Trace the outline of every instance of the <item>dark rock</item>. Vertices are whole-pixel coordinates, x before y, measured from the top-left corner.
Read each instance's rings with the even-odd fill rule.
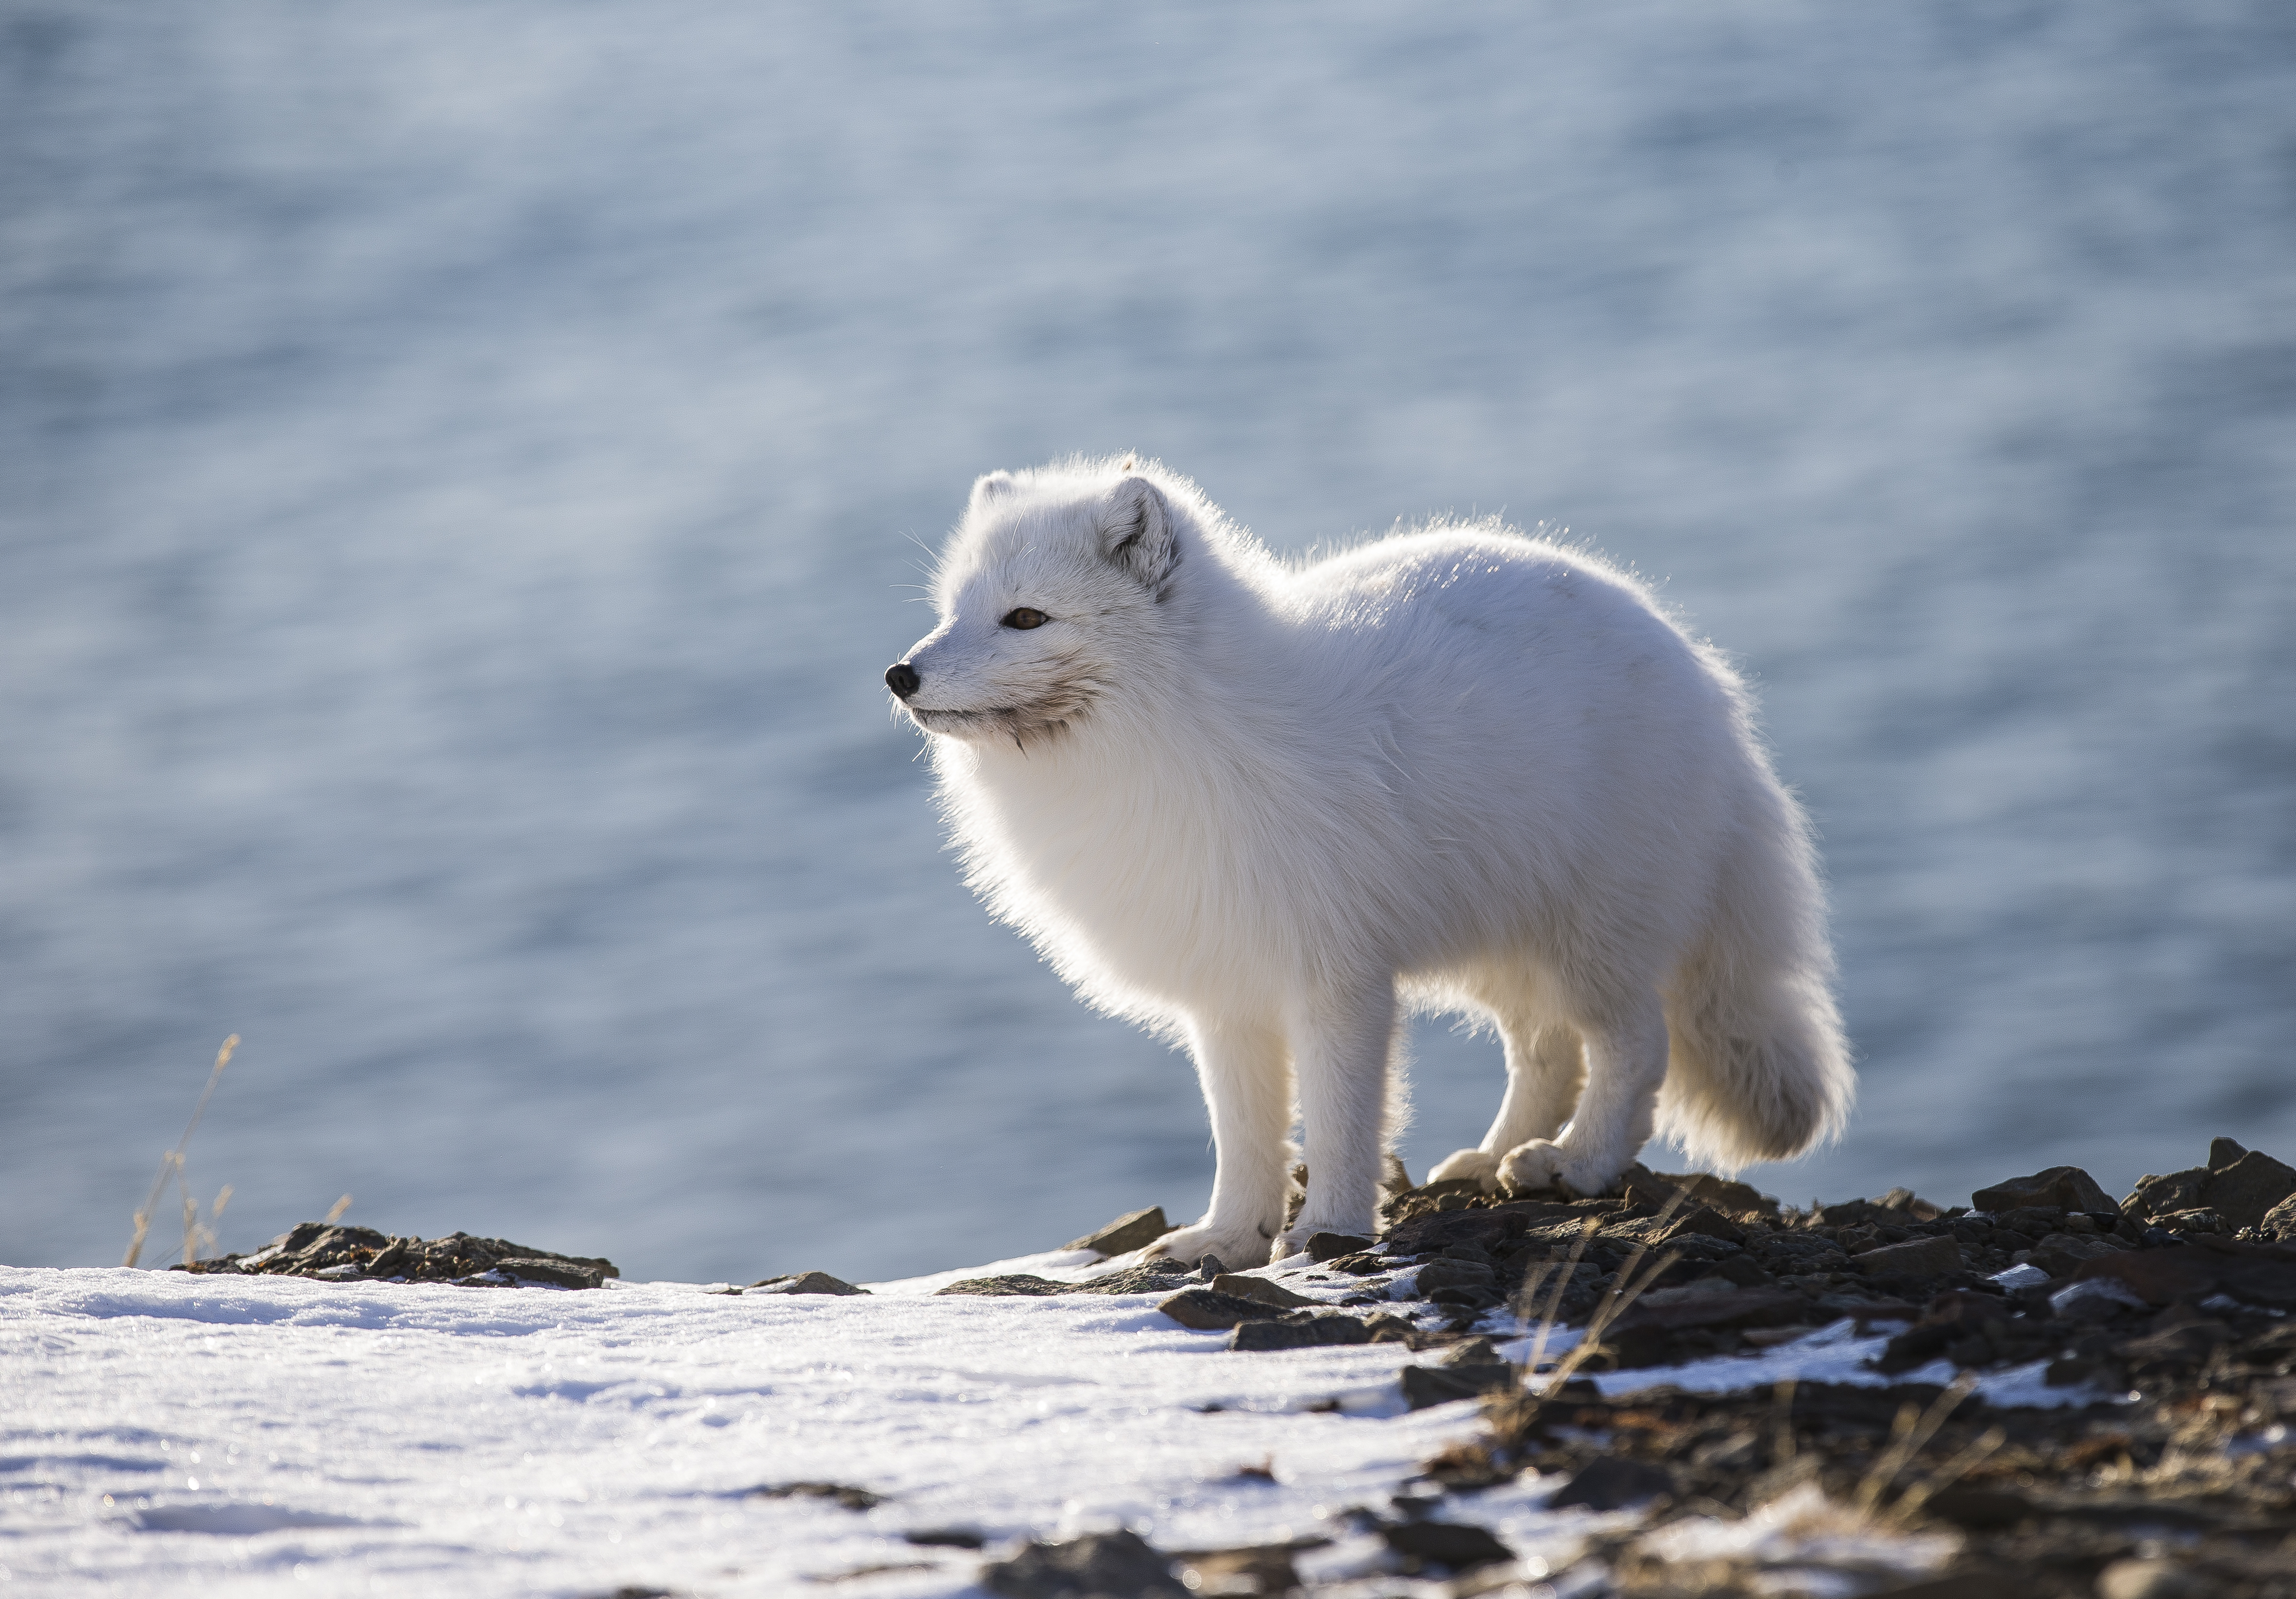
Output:
[[[1618,1510],[1677,1493],[1673,1473],[1662,1464],[1615,1455],[1600,1458],[1580,1469],[1546,1504],[1551,1510],[1581,1505],[1598,1512]]]
[[[392,1236],[370,1228],[305,1222],[280,1235],[258,1251],[173,1267],[199,1273],[298,1275],[334,1282],[400,1280],[502,1288],[526,1282],[570,1288],[595,1288],[619,1273],[611,1262],[600,1257],[570,1257],[501,1240],[458,1232],[436,1240]]]
[[[973,1529],[962,1528],[939,1528],[911,1530],[903,1534],[904,1540],[913,1545],[925,1547],[946,1547],[977,1550],[984,1546],[986,1540],[982,1534]]]
[[[2249,1151],[2230,1165],[2217,1170],[2207,1190],[2206,1204],[2235,1229],[2259,1226],[2276,1206],[2296,1193],[2296,1171],[2260,1151]]]
[[[1750,1290],[1716,1284],[1699,1283],[1644,1293],[1611,1325],[1614,1331],[1646,1326],[1674,1331],[1690,1329],[1738,1329],[1792,1324],[1808,1320],[1813,1306],[1800,1293],[1781,1290]]]
[[[1742,1222],[1759,1220],[1775,1224],[1781,1212],[1778,1199],[1761,1194],[1750,1185],[1708,1174],[1671,1175],[1655,1174],[1658,1182],[1686,1191],[1688,1199]]]
[[[1309,1297],[1300,1295],[1271,1279],[1242,1274],[1223,1274],[1213,1279],[1210,1286],[1212,1291],[1248,1299],[1281,1310],[1319,1306],[1323,1302]]]
[[[1381,1529],[1382,1536],[1394,1552],[1414,1567],[1438,1566],[1455,1573],[1513,1559],[1513,1551],[1486,1529],[1465,1523],[1427,1521],[1414,1521]]]
[[[1493,1266],[1468,1260],[1451,1258],[1439,1258],[1419,1267],[1415,1280],[1415,1291],[1423,1296],[1446,1288],[1490,1290],[1496,1280]]]
[[[2069,1277],[2087,1261],[2119,1252],[2118,1246],[2099,1237],[2060,1232],[2040,1238],[2030,1252],[2030,1263],[2049,1273],[2054,1278]]]
[[[1858,1271],[1869,1276],[1941,1276],[1962,1269],[1963,1258],[1959,1244],[1949,1236],[1919,1238],[1878,1248],[1855,1257],[1852,1263]]]
[[[1314,1537],[1286,1543],[1214,1550],[1177,1552],[1171,1559],[1183,1569],[1183,1582],[1195,1594],[1278,1595],[1293,1592],[1302,1586],[1292,1559],[1302,1549],[1324,1546],[1330,1540]]]
[[[1353,1235],[1339,1234],[1326,1232],[1312,1234],[1307,1241],[1306,1249],[1311,1259],[1320,1264],[1335,1261],[1341,1257],[1369,1250],[1373,1248],[1373,1240]]]
[[[2276,1205],[2267,1215],[2259,1224],[2261,1230],[2272,1238],[2283,1241],[2296,1240],[2296,1195],[2292,1195]]]
[[[1509,1390],[1520,1381],[1521,1368],[1495,1359],[1484,1364],[1419,1365],[1404,1366],[1398,1375],[1401,1391],[1410,1409],[1414,1411],[1444,1403]]]
[[[2032,1516],[2034,1507],[2018,1493],[2005,1489],[1978,1487],[1949,1487],[1931,1496],[1925,1504],[1930,1513],[1962,1527],[1977,1530],[1996,1530],[2013,1527]]]
[[[2245,1147],[2227,1137],[2218,1136],[2211,1140],[2208,1157],[2204,1164],[2210,1172],[2220,1172],[2234,1165],[2249,1153]]]
[[[869,1291],[821,1272],[808,1272],[764,1279],[748,1286],[747,1293],[849,1296],[865,1294]]]
[[[2123,1201],[2123,1209],[2143,1220],[2204,1207],[2204,1197],[2216,1175],[2204,1166],[2164,1175],[2147,1175],[2138,1179],[2131,1194]]]
[[[1374,1341],[1373,1331],[1363,1319],[1334,1313],[1319,1315],[1310,1312],[1294,1312],[1273,1321],[1262,1320],[1235,1325],[1228,1348],[1238,1352],[1263,1352],[1301,1348],[1367,1344]]]
[[[497,1262],[493,1269],[522,1282],[536,1282],[568,1289],[594,1289],[603,1286],[604,1273],[596,1268],[531,1257],[511,1257]]]
[[[2252,1244],[2203,1235],[2192,1237],[2179,1249],[2117,1251],[2086,1262],[2073,1274],[2077,1282],[2100,1277],[2112,1278],[2150,1304],[2162,1306],[2179,1299],[2201,1299],[2218,1291],[2254,1304],[2278,1308],[2296,1308],[2296,1245]]]
[[[1079,1283],[1066,1286],[1064,1292],[1104,1295],[1168,1292],[1193,1275],[1193,1268],[1168,1257],[1160,1257]]]
[[[1015,1273],[954,1282],[935,1291],[936,1296],[1026,1297],[1044,1297],[1068,1292],[1074,1285],[1031,1274]]]
[[[1395,1263],[1378,1255],[1367,1252],[1339,1257],[1328,1264],[1334,1269],[1357,1276],[1374,1275],[1394,1268]]]
[[[1159,1205],[1121,1216],[1093,1232],[1062,1246],[1063,1249],[1091,1249],[1106,1258],[1144,1247],[1174,1230]]]
[[[1416,1256],[1438,1251],[1456,1243],[1474,1242],[1488,1248],[1494,1242],[1521,1234],[1528,1219],[1517,1210],[1485,1208],[1432,1213],[1421,1216],[1392,1228],[1382,1242],[1390,1256]]]
[[[1199,1331],[1216,1331],[1232,1329],[1244,1323],[1279,1318],[1283,1313],[1260,1302],[1202,1288],[1185,1290],[1161,1302],[1157,1308],[1184,1326]]]
[[[2012,1179],[1972,1194],[1972,1209],[1998,1213],[2023,1207],[2053,1206],[2061,1209],[2090,1212],[2110,1212],[2119,1208],[2088,1174],[2078,1167],[2067,1166],[2048,1168],[2030,1176]]]
[[[1746,1242],[1747,1235],[1744,1230],[1714,1209],[1702,1205],[1678,1215],[1653,1240],[1653,1243],[1676,1244],[1693,1236],[1703,1236],[1742,1246]]]
[[[978,1578],[980,1586],[1007,1599],[1065,1599],[1069,1596],[1103,1596],[1107,1599],[1187,1599],[1188,1591],[1171,1570],[1171,1562],[1128,1530],[1088,1536],[1060,1543],[1030,1543],[1010,1559],[983,1565]]]
[[[769,1499],[808,1498],[829,1501],[848,1511],[864,1512],[884,1502],[884,1496],[861,1488],[828,1482],[809,1480],[758,1487],[748,1496]]]

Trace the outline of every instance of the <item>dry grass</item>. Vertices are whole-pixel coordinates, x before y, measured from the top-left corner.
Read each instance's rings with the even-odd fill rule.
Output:
[[[184,1132],[174,1149],[164,1155],[145,1203],[134,1215],[134,1232],[121,1265],[131,1268],[137,1265],[164,1192],[172,1178],[181,1192],[184,1215],[183,1257],[187,1263],[196,1260],[202,1241],[211,1248],[217,1240],[214,1227],[233,1191],[229,1184],[220,1191],[205,1223],[201,1223],[199,1203],[191,1196],[185,1176],[185,1151],[222,1076],[241,1041],[235,1033],[222,1043],[204,1088]]]

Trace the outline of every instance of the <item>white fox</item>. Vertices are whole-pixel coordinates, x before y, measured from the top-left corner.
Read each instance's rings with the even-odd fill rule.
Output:
[[[1210,1211],[1156,1251],[1242,1265],[1292,1255],[1316,1232],[1372,1236],[1391,1117],[1400,1115],[1398,1026],[1409,1009],[1485,1012],[1505,1041],[1507,1090],[1480,1147],[1450,1155],[1432,1175],[1589,1196],[1611,1191],[1655,1128],[1720,1168],[1794,1156],[1840,1130],[1855,1090],[1833,997],[1824,901],[1806,821],[1758,742],[1748,693],[1717,652],[1685,635],[1634,580],[1588,556],[1485,523],[1398,533],[1309,564],[1282,563],[1174,473],[1131,461],[1081,461],[980,478],[935,577],[939,623],[885,679],[931,744],[945,812],[974,887],[1093,1003],[1188,1044],[1210,1108],[1218,1165]],[[1295,1108],[1303,1125],[1308,1191],[1287,1231]]]

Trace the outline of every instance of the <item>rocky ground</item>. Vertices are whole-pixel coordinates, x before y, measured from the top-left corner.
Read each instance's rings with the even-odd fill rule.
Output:
[[[1411,1407],[1481,1398],[1482,1433],[1437,1455],[1388,1503],[1345,1510],[1344,1527],[1388,1551],[1370,1572],[1317,1575],[1315,1540],[1233,1549],[1156,1550],[1129,1532],[1030,1545],[983,1563],[980,1586],[1006,1597],[1317,1592],[1553,1595],[2102,1595],[2103,1599],[2296,1598],[2296,1169],[2218,1139],[2203,1166],[2142,1182],[2117,1205],[2081,1170],[2063,1166],[1998,1183],[1949,1208],[1903,1191],[1798,1211],[1715,1176],[1632,1172],[1617,1197],[1485,1193],[1470,1183],[1395,1188],[1376,1239],[1316,1235],[1305,1269],[1277,1276],[1142,1254],[1168,1227],[1160,1211],[1140,1211],[1073,1245],[1109,1257],[1110,1270],[1080,1282],[1010,1274],[948,1282],[942,1295],[1158,1294],[1164,1315],[1247,1352],[1391,1341],[1440,1353],[1400,1375]],[[191,1269],[351,1281],[595,1287],[612,1265],[463,1234],[430,1241],[307,1223],[261,1250]],[[1864,1383],[1760,1381],[1727,1391],[1693,1391],[1668,1381],[1669,1368],[1789,1348],[1845,1321],[1887,1339]],[[1528,1558],[1476,1522],[1477,1496],[1552,1482],[1548,1508],[1585,1507],[1588,1531],[1566,1566]],[[2005,1409],[1973,1393],[1977,1373],[2038,1369],[2062,1404]],[[866,1290],[812,1271],[718,1292],[852,1295]],[[806,1481],[786,1493],[874,1503],[862,1488]]]

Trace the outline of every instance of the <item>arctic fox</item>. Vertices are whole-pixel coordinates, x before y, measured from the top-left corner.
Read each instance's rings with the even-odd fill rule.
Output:
[[[1161,1240],[1158,1252],[1239,1265],[1287,1257],[1316,1232],[1371,1236],[1396,1107],[1399,1020],[1411,1009],[1486,1013],[1504,1038],[1507,1089],[1482,1144],[1440,1162],[1433,1176],[1591,1196],[1611,1191],[1655,1128],[1722,1168],[1794,1156],[1840,1130],[1855,1088],[1833,1002],[1824,903],[1804,815],[1769,768],[1744,688],[1716,652],[1685,635],[1634,580],[1586,555],[1487,523],[1398,533],[1309,564],[1283,563],[1175,473],[1127,458],[981,476],[935,576],[939,624],[885,675],[903,710],[931,735],[942,806],[974,887],[1093,1003],[1187,1043],[1209,1104],[1218,1163],[1210,1212]],[[1287,1231],[1295,1108],[1303,1127],[1308,1191]]]

